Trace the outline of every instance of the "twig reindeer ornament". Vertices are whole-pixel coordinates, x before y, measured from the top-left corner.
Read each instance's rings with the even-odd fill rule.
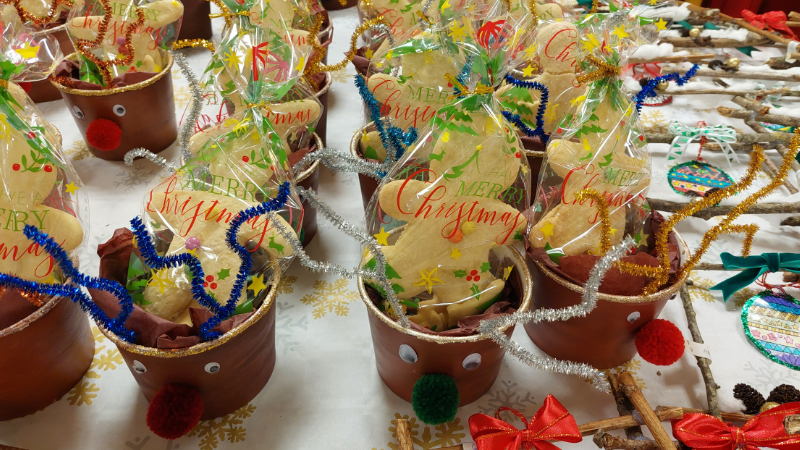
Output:
[[[57,281],[53,260],[35,243],[29,242],[22,232],[26,223],[47,231],[68,252],[76,249],[83,240],[84,234],[81,219],[82,213],[80,202],[82,184],[71,165],[61,152],[60,139],[55,128],[44,117],[19,86],[13,82],[32,81],[45,78],[52,69],[53,61],[47,58],[55,52],[52,47],[56,43],[52,38],[34,39],[29,28],[16,28],[11,24],[3,24],[0,58],[0,153],[2,160],[0,167],[0,182],[4,187],[0,202],[4,226],[0,231],[0,272],[15,274],[26,280],[52,283]]]
[[[78,0],[70,14],[67,28],[77,50],[83,58],[86,66],[83,70],[89,80],[110,88],[113,78],[129,72],[159,72],[165,68],[167,61],[166,52],[177,37],[184,6],[178,0],[158,0],[151,2],[132,0]]]

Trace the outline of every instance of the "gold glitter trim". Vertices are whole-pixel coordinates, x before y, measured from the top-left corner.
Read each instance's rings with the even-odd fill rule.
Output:
[[[304,171],[299,174],[296,180],[296,183],[300,183],[309,177],[312,173],[318,169],[320,163],[319,159],[313,163]],[[324,148],[324,145],[320,137],[314,132],[313,138],[317,146],[317,150]]]
[[[273,263],[274,274],[270,290],[257,312],[240,325],[226,333],[217,339],[201,343],[185,349],[170,350],[166,350],[129,343],[120,339],[113,333],[98,324],[98,327],[104,335],[114,343],[119,348],[135,354],[164,358],[177,358],[199,354],[217,347],[224,344],[234,337],[237,336],[266,315],[270,308],[274,306],[275,300],[277,296],[277,287],[280,281],[281,273],[280,264]]]
[[[138,83],[126,86],[111,89],[89,90],[78,89],[64,86],[51,78],[50,81],[59,90],[68,94],[88,97],[113,95],[129,91],[133,91],[140,90],[155,83],[161,79],[164,75],[169,73],[173,64],[173,58],[171,54],[165,53],[168,58],[168,62],[165,68],[159,73],[148,79]],[[77,54],[73,53],[65,58],[75,60]]]
[[[29,21],[32,22],[38,26],[42,26],[53,21],[56,17],[59,6],[63,5],[71,8],[75,4],[70,0],[54,0],[51,2],[48,14],[44,17],[39,17],[28,11],[23,7],[20,0],[1,1],[0,4],[10,4],[16,9],[17,13],[23,22]]]
[[[215,47],[213,43],[205,39],[183,39],[178,41],[173,44],[173,50],[176,50],[184,48],[193,48],[202,47],[207,49],[213,53],[215,52]]]
[[[680,275],[674,284],[668,288],[655,293],[642,296],[623,296],[601,293],[597,294],[598,299],[616,303],[628,303],[632,304],[647,303],[657,301],[665,296],[671,296],[675,294],[685,282],[689,272]],[[537,267],[540,273],[545,275],[552,280],[562,286],[575,292],[582,294],[584,290],[582,286],[579,286],[558,276],[543,264],[537,261],[532,261]],[[675,235],[679,244],[679,249],[681,256],[681,260],[686,261],[689,257],[688,246],[679,233],[675,230]]]
[[[537,13],[537,6],[536,8],[537,3],[536,0],[529,0],[528,5],[531,14],[532,14],[533,18],[533,22],[531,26],[534,29],[537,25],[538,27],[539,19]]]
[[[3,88],[8,89],[8,81],[3,79],[0,79],[0,88]]]
[[[60,301],[71,301],[70,299],[66,299],[62,297],[56,297],[44,304],[44,306],[38,309],[27,317],[4,329],[0,330],[0,338],[6,337],[23,330],[32,325],[34,322],[53,310]]]
[[[596,190],[585,189],[577,193],[575,197],[579,202],[583,202],[584,200],[591,199],[596,202],[596,207],[598,211],[600,220],[600,250],[604,254],[611,250],[611,240],[610,236],[611,232],[611,224],[608,209],[608,203],[605,197]]]
[[[442,344],[476,342],[490,339],[490,337],[484,334],[476,334],[468,336],[451,337],[422,333],[409,328],[404,328],[398,323],[377,308],[368,295],[361,275],[359,275],[357,281],[359,292],[362,299],[367,306],[369,313],[376,316],[390,327],[400,332],[425,341]],[[530,306],[532,294],[532,280],[530,272],[524,258],[517,249],[511,246],[506,246],[510,253],[504,256],[510,257],[514,262],[514,266],[522,278],[523,291],[518,312],[527,312]],[[399,232],[405,227],[400,227],[391,231],[390,234]],[[499,328],[499,331],[503,332],[509,327]]]
[[[545,158],[546,153],[545,151],[525,150],[525,153],[527,157],[541,158]]]
[[[224,3],[222,0],[206,0],[218,6],[222,13],[218,14],[210,14],[208,18],[224,17],[225,22],[226,24],[225,29],[232,27],[232,17],[236,16]]]
[[[595,65],[596,69],[590,72],[581,75],[576,78],[576,81],[580,84],[614,76],[619,76],[621,73],[621,68],[608,63],[597,57],[591,54],[586,57],[587,61]]]
[[[330,72],[340,70],[346,67],[356,54],[358,38],[368,30],[377,25],[380,24],[390,27],[389,22],[382,16],[366,21],[356,29],[351,37],[350,50],[345,53],[345,59],[335,64],[329,65],[321,65],[320,62],[322,57],[318,54],[313,60],[308,63],[305,74],[308,76],[321,72]],[[312,45],[316,46],[313,40]]]

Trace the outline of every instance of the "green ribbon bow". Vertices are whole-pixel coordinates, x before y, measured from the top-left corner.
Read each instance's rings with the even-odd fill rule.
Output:
[[[727,270],[743,269],[740,273],[710,288],[713,290],[722,290],[725,302],[733,294],[739,290],[751,284],[762,275],[769,272],[777,272],[783,270],[796,273],[800,273],[800,254],[788,253],[764,253],[759,256],[753,256],[743,257],[735,256],[725,252],[720,255],[722,260],[723,266]]]

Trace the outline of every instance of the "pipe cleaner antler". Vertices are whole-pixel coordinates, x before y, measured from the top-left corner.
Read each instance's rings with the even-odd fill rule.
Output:
[[[722,200],[743,191],[749,187],[755,179],[756,173],[764,160],[763,148],[756,144],[752,153],[747,172],[741,181],[690,203],[670,217],[661,227],[656,235],[656,248],[660,262],[658,267],[641,266],[620,261],[620,269],[631,274],[655,278],[644,289],[643,295],[649,295],[655,292],[669,281],[670,260],[668,254],[668,235],[677,223],[698,211],[717,204]],[[746,213],[751,206],[782,185],[800,148],[800,128],[793,136],[776,177],[767,185],[748,197],[736,206],[716,225],[710,228],[704,235],[700,245],[689,260],[678,269],[676,276],[679,280],[696,265],[712,243],[723,233],[745,232],[747,237],[743,240],[742,255],[748,255],[757,226],[732,224],[738,217]]]

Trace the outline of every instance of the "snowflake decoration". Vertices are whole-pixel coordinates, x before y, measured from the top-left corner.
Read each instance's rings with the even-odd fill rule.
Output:
[[[306,305],[313,305],[314,309],[312,314],[315,320],[323,317],[329,313],[334,313],[340,316],[347,316],[349,312],[349,308],[347,304],[358,299],[358,292],[348,290],[349,284],[348,280],[344,278],[340,278],[331,283],[321,280],[316,280],[313,284],[314,292],[301,298],[301,302]]]
[[[644,127],[644,131],[654,133],[668,133],[668,122],[663,112],[656,110],[646,112],[641,115],[641,121]]]
[[[116,174],[117,178],[113,183],[115,187],[124,187],[126,191],[132,190],[136,187],[150,182],[152,176],[156,174],[154,171],[145,169],[144,167],[134,166]]]
[[[174,99],[177,107],[183,108],[189,103],[192,98],[191,91],[189,87],[180,86],[175,88],[174,93]]]
[[[293,285],[298,279],[296,276],[287,275],[283,275],[281,278],[277,288],[277,294],[290,294],[294,292]]]
[[[70,157],[74,161],[78,161],[82,160],[86,158],[94,158],[94,156],[89,150],[87,145],[85,141],[81,140],[77,140],[73,142],[71,147],[67,149],[64,149],[65,154]]]
[[[732,298],[734,301],[734,307],[740,310],[749,299],[757,294],[755,290],[748,287],[740,290],[733,294]]]
[[[420,425],[415,417],[409,419],[408,415],[402,416],[398,413],[395,413],[395,419],[391,420],[391,425],[388,430],[392,433],[393,442],[387,444],[390,449],[394,450],[398,450],[398,446],[395,442],[397,437],[396,424],[397,419],[408,419],[414,445],[422,450],[429,450],[441,447],[447,447],[459,444],[466,435],[464,432],[464,426],[460,424],[460,419],[456,417],[453,421],[434,426],[432,432],[430,427],[425,425],[420,435]]]
[[[336,71],[328,72],[331,74],[333,82],[345,83],[349,83],[351,78],[355,75],[348,73],[347,74],[347,70],[348,69],[344,68]]]
[[[91,405],[93,400],[97,396],[96,392],[100,389],[94,384],[87,381],[83,381],[77,385],[68,393],[67,400],[70,405],[80,406],[84,404]]]
[[[714,302],[715,300],[713,293],[708,289],[716,284],[716,283],[707,278],[700,276],[698,271],[691,271],[689,277],[694,284],[687,287],[693,302],[698,297],[707,302]]]
[[[296,306],[286,302],[276,304],[278,307],[276,323],[276,344],[283,345],[283,354],[286,354],[300,344],[300,342],[290,340],[295,331],[299,329],[308,330],[308,321],[306,316],[303,316],[298,319],[292,318],[288,311]]]
[[[790,369],[776,364],[771,364],[768,366],[760,366],[756,367],[751,361],[747,361],[741,373],[746,377],[741,381],[749,384],[761,392],[769,392],[776,387],[782,384],[796,385],[796,373]]]
[[[79,406],[86,404],[91,405],[93,400],[97,395],[100,389],[96,384],[90,382],[86,379],[97,379],[101,378],[101,371],[104,372],[116,369],[124,363],[123,358],[116,346],[105,347],[108,341],[98,327],[94,326],[92,328],[93,339],[96,343],[94,356],[90,366],[82,381],[70,390],[67,397],[68,404]]]
[[[638,375],[638,372],[641,368],[641,361],[634,358],[619,366],[611,369],[608,369],[601,371],[606,374],[613,374],[617,375],[622,372],[626,372],[630,373],[640,389],[644,390],[648,388],[643,378]],[[591,380],[583,380],[589,383],[591,383]]]
[[[493,416],[499,407],[506,406],[517,410],[527,417],[532,416],[535,411],[533,406],[537,403],[529,391],[519,391],[518,384],[510,380],[499,382],[502,386],[486,394],[483,399],[486,403],[478,406],[478,409],[481,413]]]
[[[243,425],[244,419],[251,417],[257,407],[251,404],[248,404],[232,413],[219,418],[200,422],[187,436],[190,437],[196,436],[200,437],[199,446],[200,450],[211,450],[216,449],[221,442],[227,441],[231,443],[244,442],[246,437],[246,429]]]

